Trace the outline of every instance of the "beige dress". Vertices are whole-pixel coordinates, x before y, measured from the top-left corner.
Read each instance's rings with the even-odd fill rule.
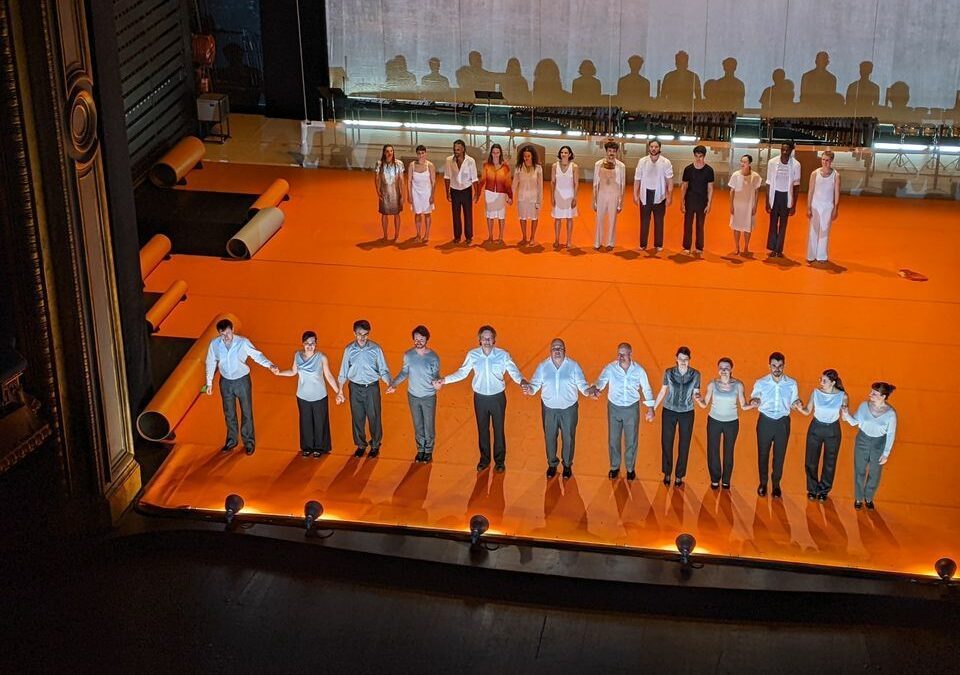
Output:
[[[757,192],[762,181],[761,176],[752,170],[749,176],[744,176],[739,170],[730,177],[728,184],[730,189],[733,211],[730,218],[730,226],[733,230],[751,233],[755,224],[754,208],[757,200]]]
[[[375,169],[377,176],[380,196],[378,207],[379,213],[383,215],[398,215],[402,210],[402,204],[400,200],[400,183],[403,179],[404,167],[402,161],[396,160],[392,163],[384,165],[381,161],[377,162]]]
[[[516,169],[517,181],[516,199],[518,206],[518,215],[521,220],[538,220],[540,205],[542,198],[542,167],[538,164],[532,172],[523,167]]]

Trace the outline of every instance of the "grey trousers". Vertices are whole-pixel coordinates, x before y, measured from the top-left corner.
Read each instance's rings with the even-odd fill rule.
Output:
[[[252,405],[252,390],[250,374],[233,380],[220,377],[220,390],[222,399],[224,416],[227,429],[226,445],[236,445],[238,440],[238,425],[236,409],[239,400],[241,415],[240,435],[245,447],[255,447],[255,438]]]
[[[541,402],[542,417],[545,439],[547,461],[549,466],[556,467],[559,461],[557,455],[558,435],[562,442],[562,461],[565,466],[572,466],[575,452],[575,437],[578,420],[578,402],[565,409],[556,409],[548,407]]]
[[[366,427],[368,423],[371,437],[369,444],[374,449],[380,448],[382,440],[381,405],[379,382],[375,382],[368,385],[357,384],[351,381],[349,385],[349,397],[354,443],[357,448],[365,448],[368,444],[366,437]]]
[[[608,434],[610,466],[611,470],[619,470],[621,463],[621,440],[623,444],[623,453],[627,471],[631,472],[635,470],[638,443],[639,423],[639,403],[629,406],[621,407],[608,402]]]
[[[428,455],[432,455],[435,439],[435,428],[436,396],[418,397],[408,394],[408,400],[412,416],[417,450]]]
[[[879,437],[871,437],[858,430],[854,446],[854,460],[855,478],[854,495],[856,501],[873,501],[881,478],[883,465],[879,464],[879,460],[884,451],[887,436]]]

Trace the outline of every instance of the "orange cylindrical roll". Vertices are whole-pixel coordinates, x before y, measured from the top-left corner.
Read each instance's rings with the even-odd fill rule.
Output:
[[[248,212],[248,217],[252,217],[260,210],[265,208],[278,206],[281,202],[288,199],[289,185],[288,181],[281,179],[275,179],[267,189],[251,206]]]
[[[231,257],[244,259],[252,257],[281,227],[285,217],[283,211],[276,207],[271,206],[259,210],[249,222],[227,242],[226,251]]]
[[[230,319],[235,330],[240,330],[240,321],[236,316],[227,313],[215,317],[198,338],[137,419],[137,430],[146,440],[159,441],[167,440],[173,430],[182,419],[200,394],[205,382],[205,361],[209,343],[217,336],[216,323],[222,319]]]
[[[159,264],[170,252],[172,244],[169,238],[162,234],[156,234],[140,249],[140,259],[141,275],[144,280]]]
[[[160,187],[173,187],[193,169],[203,158],[205,154],[205,147],[202,141],[196,137],[188,136],[182,139],[155,164],[149,171],[149,177],[152,183]]]
[[[156,332],[162,322],[185,297],[188,287],[186,282],[182,280],[176,280],[171,285],[151,307],[146,313],[146,320],[151,333]]]

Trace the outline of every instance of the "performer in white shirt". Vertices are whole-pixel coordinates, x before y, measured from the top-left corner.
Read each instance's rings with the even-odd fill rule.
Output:
[[[533,395],[542,390],[541,409],[548,465],[546,478],[553,478],[556,474],[559,461],[557,457],[557,440],[559,434],[562,438],[563,478],[571,478],[575,451],[576,429],[578,421],[578,393],[587,395],[590,391],[583,372],[578,363],[566,356],[565,342],[561,339],[557,337],[551,341],[550,357],[541,362],[524,390],[526,394]]]
[[[615,244],[617,215],[622,211],[625,186],[625,164],[617,158],[619,144],[614,141],[607,141],[604,146],[605,150],[605,157],[595,163],[593,177],[593,208],[596,214],[595,237],[594,248],[599,251],[605,240],[606,251],[612,250]],[[606,223],[606,237],[603,236]]]
[[[654,221],[654,246],[659,253],[663,247],[665,210],[672,204],[673,178],[673,168],[669,160],[661,155],[661,145],[659,140],[650,140],[647,144],[647,155],[639,160],[635,173],[633,195],[634,203],[641,205],[640,228],[640,242],[639,249],[643,250],[647,249],[648,244],[651,214]]]
[[[509,375],[517,384],[527,385],[509,352],[496,347],[496,331],[492,326],[484,325],[478,331],[479,347],[468,352],[461,367],[457,371],[434,381],[434,387],[438,390],[444,385],[465,379],[472,371],[474,375],[472,381],[474,408],[477,421],[480,460],[477,466],[477,472],[487,469],[491,460],[491,446],[490,439],[491,425],[493,432],[493,459],[497,473],[505,471],[506,448],[504,427],[506,403],[505,386],[505,375]]]
[[[782,257],[785,240],[788,217],[795,215],[800,181],[800,164],[793,156],[794,144],[788,140],[782,144],[780,157],[769,162],[767,168],[767,199],[765,203],[766,212],[770,215],[770,222],[767,243],[770,258]]]
[[[216,370],[221,373],[220,388],[227,431],[226,441],[220,452],[229,453],[238,443],[238,436],[236,408],[238,401],[241,413],[240,433],[247,456],[255,452],[255,439],[252,403],[252,388],[249,368],[245,362],[249,358],[277,375],[281,370],[255,348],[247,338],[234,334],[232,321],[224,318],[215,324],[219,335],[210,342],[205,362],[206,382],[203,392],[211,396],[213,392],[213,381]]]
[[[862,403],[852,416],[845,407],[842,411],[843,419],[852,426],[859,427],[854,447],[855,495],[855,508],[860,509],[865,504],[868,509],[874,509],[874,498],[878,488],[883,468],[889,458],[895,440],[897,425],[897,414],[894,408],[888,404],[888,399],[895,389],[894,385],[882,381],[872,383],[868,401]]]
[[[608,440],[610,464],[609,479],[616,479],[619,474],[622,454],[627,471],[626,478],[633,481],[636,476],[635,469],[639,432],[639,403],[642,395],[644,405],[648,408],[645,418],[649,423],[654,420],[655,401],[646,371],[637,363],[632,360],[632,346],[625,342],[617,346],[617,359],[604,368],[595,384],[589,390],[590,396],[599,397],[599,392],[608,386]]]
[[[808,207],[809,229],[807,252],[807,263],[826,262],[828,258],[828,245],[831,226],[838,214],[840,191],[840,177],[837,171],[832,168],[834,157],[833,151],[827,150],[821,154],[821,167],[813,171],[810,177],[807,198]]]
[[[471,243],[473,235],[473,204],[479,200],[480,193],[479,180],[476,163],[473,158],[466,155],[466,147],[463,140],[457,139],[453,145],[453,155],[446,157],[444,176],[446,199],[452,204],[453,218],[454,242],[459,243],[463,234],[467,245]]]
[[[757,380],[752,390],[750,403],[758,408],[757,438],[758,446],[759,485],[757,492],[759,496],[766,496],[769,478],[773,483],[772,496],[779,499],[782,495],[780,484],[790,432],[790,412],[800,401],[796,381],[784,374],[785,356],[779,352],[772,352],[768,360],[770,374]],[[770,456],[771,446],[773,450],[772,476],[770,470]]]

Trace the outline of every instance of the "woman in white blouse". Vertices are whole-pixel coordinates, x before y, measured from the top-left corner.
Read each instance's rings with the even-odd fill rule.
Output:
[[[821,375],[819,387],[814,389],[805,407],[798,402],[793,407],[806,416],[813,415],[806,437],[806,458],[805,462],[808,499],[825,501],[832,487],[841,440],[841,430],[839,421],[841,410],[847,403],[847,397],[840,377],[835,369],[826,369]]]
[[[555,238],[554,249],[558,251],[561,247],[560,236],[562,221],[566,219],[566,249],[571,249],[572,243],[573,220],[578,214],[577,207],[576,192],[579,181],[579,166],[573,161],[574,154],[570,146],[565,145],[560,148],[557,156],[559,160],[552,165],[551,186],[551,193],[552,215],[554,219]]]
[[[736,255],[749,255],[749,244],[752,231],[755,225],[755,219],[757,207],[758,191],[762,180],[760,175],[752,170],[752,155],[746,154],[740,158],[740,169],[731,176],[728,183],[730,190],[730,226],[732,230]],[[743,236],[743,249],[740,245],[741,232]]]
[[[883,467],[887,462],[894,443],[897,423],[896,411],[887,402],[889,397],[895,389],[894,385],[884,382],[876,382],[871,385],[868,401],[862,403],[852,416],[846,406],[842,410],[842,418],[852,426],[859,427],[854,446],[855,488],[855,508],[860,509],[865,504],[868,509],[874,509],[874,497],[878,487]]]

